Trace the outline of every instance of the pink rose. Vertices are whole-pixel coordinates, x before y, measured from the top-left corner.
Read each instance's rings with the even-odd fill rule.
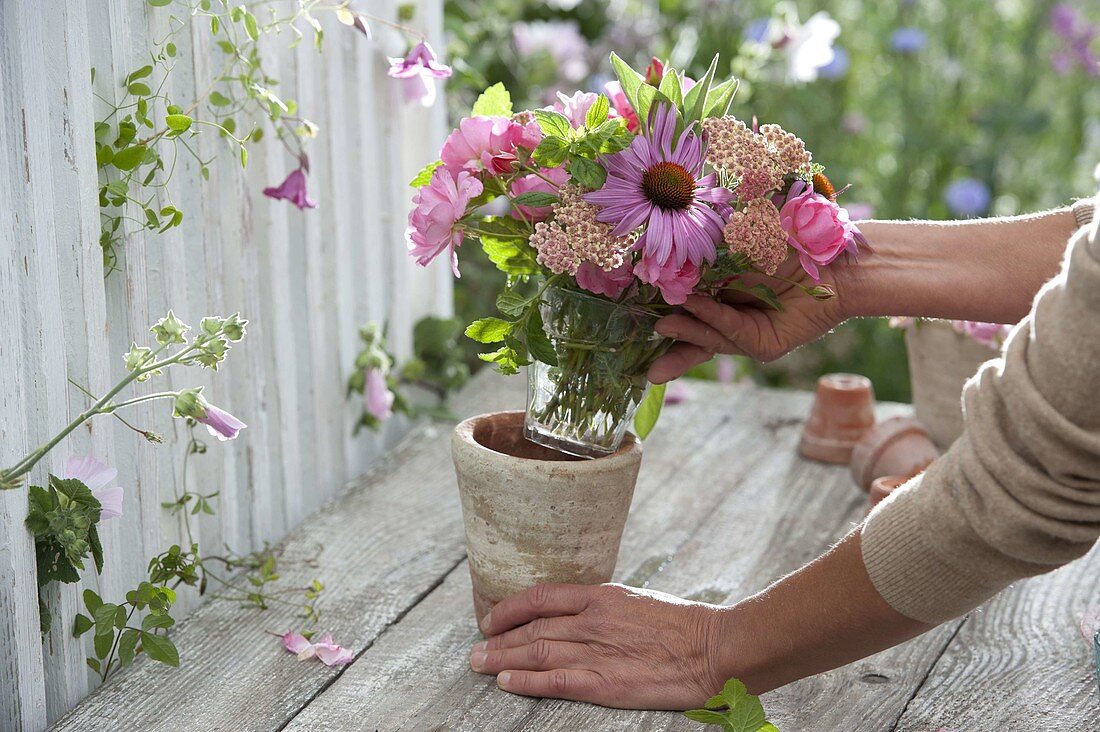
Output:
[[[540,172],[543,177],[532,173],[514,181],[511,187],[511,193],[513,197],[530,192],[542,192],[557,195],[559,187],[568,181],[569,175],[563,167],[557,168],[542,168]],[[530,221],[538,221],[546,219],[551,213],[551,207],[534,207],[521,205],[511,212],[511,217],[519,219],[521,214]],[[550,179],[556,186],[548,182],[544,178]]]
[[[630,262],[628,261],[608,273],[591,262],[584,262],[579,266],[575,276],[578,285],[584,289],[596,294],[600,294],[616,300],[632,282],[634,278]]]
[[[788,243],[798,251],[801,265],[815,281],[819,281],[819,267],[829,265],[845,250],[856,254],[858,244],[863,238],[845,210],[823,195],[814,192],[813,188],[801,180],[793,184],[780,210],[780,223],[788,238]]]
[[[701,274],[699,268],[689,260],[685,260],[684,264],[677,269],[672,257],[663,265],[658,264],[657,260],[645,256],[635,265],[634,273],[641,281],[657,286],[667,304],[674,305],[683,304],[698,282]]]
[[[999,349],[1012,326],[999,324],[969,321],[952,321],[952,325],[957,332],[968,336],[976,342],[992,349]]]
[[[406,231],[406,242],[411,256],[415,257],[419,266],[426,266],[447,248],[451,251],[452,270],[457,278],[459,275],[455,248],[461,244],[463,237],[462,231],[455,227],[456,222],[463,217],[471,200],[481,194],[483,187],[481,181],[466,171],[459,171],[453,179],[448,171],[441,167],[435,170],[428,185],[418,190],[413,199],[414,207],[408,218],[409,225]]]
[[[447,137],[441,149],[441,158],[446,168],[454,175],[463,170],[471,172],[488,171],[495,176],[509,171],[516,160],[515,150],[518,144],[533,151],[543,136],[536,122],[521,124],[506,117],[472,117],[461,120],[458,128]]]

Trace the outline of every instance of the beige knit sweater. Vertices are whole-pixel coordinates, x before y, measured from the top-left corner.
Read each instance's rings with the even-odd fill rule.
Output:
[[[1029,315],[1010,332],[1001,358],[985,363],[964,387],[965,434],[924,473],[879,505],[863,524],[861,538],[863,558],[874,586],[890,605],[908,617],[930,623],[942,622],[971,610],[1015,580],[1051,570],[1086,554],[1100,536],[1100,244],[1098,198],[1079,202],[1073,209],[1080,227],[1070,241],[1061,272],[1038,292]]]

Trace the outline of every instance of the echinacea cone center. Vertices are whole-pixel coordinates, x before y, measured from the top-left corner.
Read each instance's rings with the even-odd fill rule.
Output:
[[[693,202],[696,182],[693,176],[683,167],[676,163],[665,161],[657,164],[645,170],[642,175],[642,189],[646,197],[656,205],[664,209],[685,209]]]

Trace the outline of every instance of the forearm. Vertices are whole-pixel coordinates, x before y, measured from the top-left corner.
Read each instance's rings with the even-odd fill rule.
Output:
[[[861,554],[858,529],[823,556],[757,594],[722,611],[719,668],[722,678],[735,677],[743,681],[752,693],[759,694],[801,678],[835,668],[900,643],[935,627],[908,618],[895,610],[882,599],[869,579]]]
[[[1069,207],[1033,215],[959,222],[901,221],[869,221],[859,224],[870,245],[857,264],[837,268],[837,284],[846,316],[898,316],[931,317],[1014,324],[1027,313],[1038,288],[1057,273],[1070,235],[1077,225]]]

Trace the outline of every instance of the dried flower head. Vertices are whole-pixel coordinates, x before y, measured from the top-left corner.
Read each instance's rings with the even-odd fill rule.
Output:
[[[538,252],[537,261],[553,272],[575,274],[581,263],[589,262],[608,273],[621,265],[631,244],[630,237],[616,237],[612,235],[613,225],[597,221],[596,216],[600,209],[582,198],[580,188],[570,182],[559,189],[560,200],[553,208],[553,221],[536,223],[531,243]]]
[[[811,158],[802,140],[775,124],[763,125],[757,133],[743,122],[731,116],[705,119],[702,124],[708,142],[707,163],[735,177],[738,181],[736,191],[738,198],[743,201],[759,198],[780,187],[786,175],[793,174],[805,177],[811,172]]]
[[[781,225],[779,212],[769,200],[764,198],[749,200],[744,210],[735,212],[724,230],[724,238],[732,252],[744,254],[759,271],[769,275],[774,274],[788,255],[787,235]]]

